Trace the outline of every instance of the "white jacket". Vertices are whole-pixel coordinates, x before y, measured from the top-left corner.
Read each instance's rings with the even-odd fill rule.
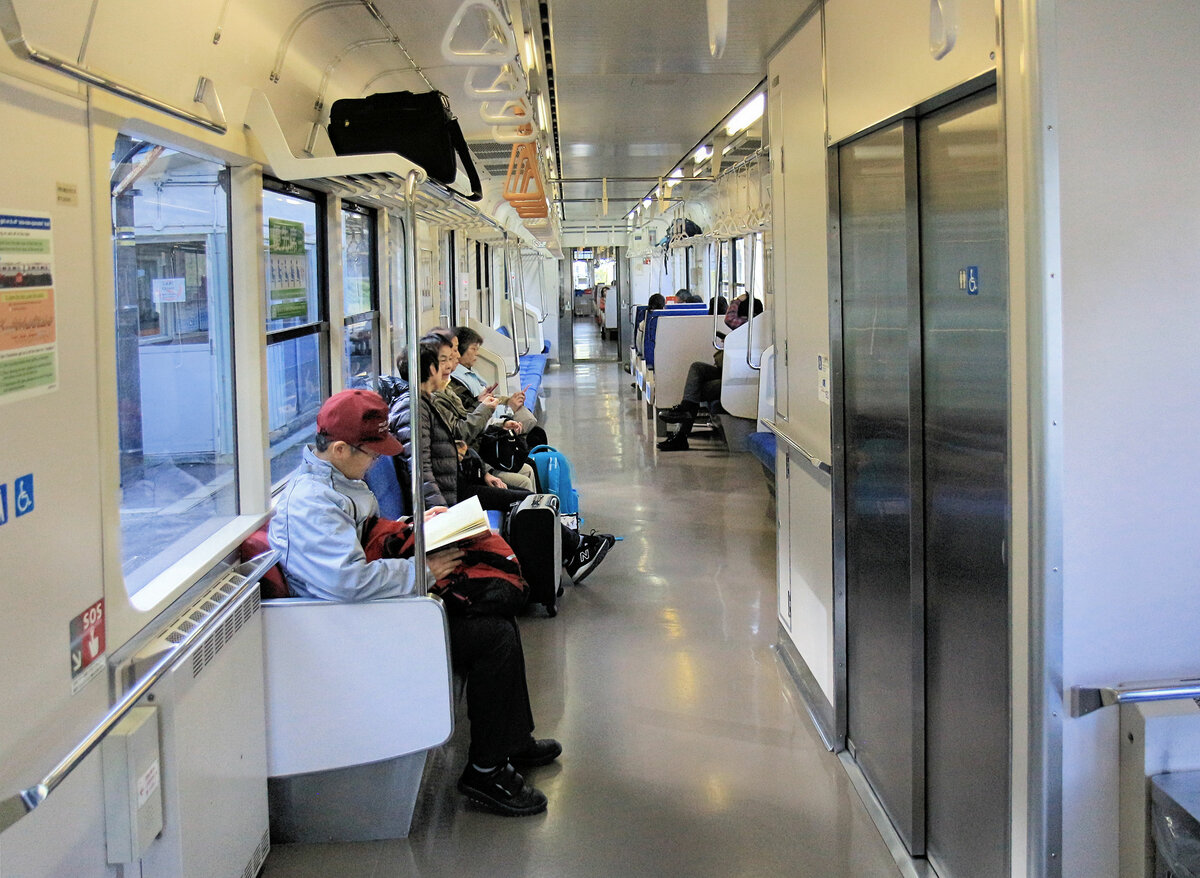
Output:
[[[330,464],[316,457],[311,448],[304,449],[302,462],[291,476],[279,500],[268,530],[269,545],[281,553],[281,566],[290,587],[295,595],[344,602],[354,602],[412,594],[415,590],[414,563],[409,559],[385,559],[367,562],[361,540],[363,527],[368,518],[379,515],[377,499],[364,481],[349,479]]]

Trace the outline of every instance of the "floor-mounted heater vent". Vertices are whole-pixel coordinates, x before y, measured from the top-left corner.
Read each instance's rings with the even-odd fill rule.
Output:
[[[167,878],[254,878],[269,851],[266,785],[265,727],[261,617],[258,587],[243,590],[244,578],[230,571],[181,610],[133,659],[133,674],[138,677],[170,650],[176,650],[187,633],[214,616],[222,616],[213,629],[189,648],[151,690],[146,699],[159,708],[165,830],[142,857],[141,874]]]
[[[263,867],[270,849],[269,831],[265,831],[259,844],[243,872],[242,878],[255,878]]]

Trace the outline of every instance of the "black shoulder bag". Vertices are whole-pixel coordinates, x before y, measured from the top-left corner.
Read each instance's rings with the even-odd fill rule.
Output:
[[[431,178],[447,186],[453,183],[457,173],[456,159],[460,159],[472,186],[472,194],[463,196],[475,202],[482,199],[481,183],[457,119],[450,110],[448,98],[439,91],[419,93],[403,91],[373,94],[359,99],[339,99],[331,107],[328,135],[337,155],[395,152],[423,168]]]

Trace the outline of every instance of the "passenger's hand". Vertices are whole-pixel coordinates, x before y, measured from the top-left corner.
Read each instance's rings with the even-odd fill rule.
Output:
[[[507,430],[511,431],[515,434],[519,434],[522,433],[523,429],[522,425],[518,422],[513,420],[508,420],[504,422],[503,427]]]
[[[428,521],[435,516],[447,511],[449,507],[443,506],[434,506],[427,510],[424,515],[424,521]]]
[[[524,406],[526,397],[526,390],[521,390],[511,395],[509,398],[508,404],[514,411]]]
[[[426,565],[435,580],[440,580],[448,576],[459,564],[464,555],[463,551],[459,549],[447,549],[426,555]]]
[[[494,409],[499,403],[495,396],[489,392],[486,392],[478,397],[480,403]]]
[[[489,473],[485,475],[484,480],[486,484],[494,488],[498,488],[503,489],[507,487],[505,483],[498,477]]]

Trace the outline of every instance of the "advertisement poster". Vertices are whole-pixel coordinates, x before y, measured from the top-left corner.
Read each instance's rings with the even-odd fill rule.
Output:
[[[51,219],[48,215],[0,212],[0,402],[9,402],[57,389],[56,306],[53,285],[53,253]]]
[[[268,217],[269,244],[268,249],[268,275],[269,319],[300,318],[302,322],[308,322],[308,288],[304,225],[298,222]]]

